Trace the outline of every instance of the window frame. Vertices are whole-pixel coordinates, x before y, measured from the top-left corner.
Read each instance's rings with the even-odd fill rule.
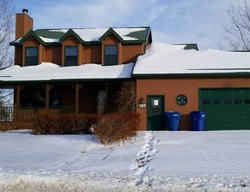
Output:
[[[119,53],[118,49],[118,45],[117,45],[111,44],[113,45],[105,45],[104,48],[104,65],[108,65],[106,66],[113,65],[117,65],[118,63],[118,51]],[[114,54],[107,54],[107,48],[110,47],[115,47],[116,49],[115,51],[117,52]]]
[[[78,46],[72,45],[74,46],[64,46],[64,66],[77,66],[78,64]],[[66,49],[69,48],[76,48],[76,54],[71,54],[67,55],[67,51]],[[68,62],[68,60],[69,59],[72,61]]]
[[[39,50],[38,47],[25,47],[25,66],[31,66],[38,65]],[[36,50],[36,56],[33,55],[33,53],[31,53],[31,56],[27,56],[28,50],[32,50],[30,49]],[[34,61],[36,62],[33,62]]]

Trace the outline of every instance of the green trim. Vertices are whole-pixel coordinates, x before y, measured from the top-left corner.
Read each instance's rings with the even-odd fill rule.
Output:
[[[76,33],[71,29],[70,29],[59,39],[60,45],[68,36],[73,35],[80,43],[84,43],[84,42],[77,33]]]
[[[109,28],[99,39],[100,43],[101,42],[110,34],[113,34],[120,42],[124,43],[123,39],[112,29],[114,28]]]
[[[55,83],[76,83],[93,82],[102,82],[119,81],[126,80],[130,79],[130,80],[134,78],[126,78],[112,79],[108,79],[102,78],[104,79],[59,79],[41,80],[36,80],[18,81],[8,81],[0,80],[0,85],[9,85],[28,84],[38,84]]]
[[[144,28],[146,29],[142,31],[138,31],[132,32],[126,35],[128,37],[130,37],[138,39],[139,40],[123,40],[123,39],[120,35],[115,32],[114,28],[109,28],[99,39],[100,42],[102,42],[110,33],[114,35],[119,41],[125,44],[131,44],[146,43],[148,39],[150,43],[151,41],[152,43],[152,38],[151,31],[150,27],[138,27],[140,28]],[[133,28],[132,26],[131,29]],[[117,29],[119,29],[118,27]]]
[[[126,36],[138,39],[139,40],[123,40],[123,39],[120,35],[115,32],[114,28],[110,28],[96,41],[89,41],[85,42],[74,30],[74,28],[70,29],[66,32],[59,31],[63,29],[39,29],[35,30],[35,31],[31,30],[21,38],[19,42],[16,40],[9,43],[9,44],[13,46],[17,46],[22,45],[25,40],[31,35],[35,37],[39,42],[40,43],[46,46],[53,45],[61,45],[64,39],[69,35],[73,35],[80,43],[85,44],[100,44],[105,37],[111,33],[121,42],[125,44],[131,44],[146,43],[147,41],[152,42],[152,38],[151,31],[150,27],[137,27],[139,28],[145,28],[145,30],[132,32],[126,35]],[[44,38],[58,39],[58,43],[57,41],[53,42],[44,42],[40,36]],[[131,29],[136,28],[136,27],[131,27]]]
[[[20,41],[20,44],[24,44],[22,43],[31,36],[33,36],[40,44],[44,44],[43,40],[32,30],[31,30],[23,37],[22,38]]]
[[[240,77],[250,77],[250,72],[233,72],[231,73],[204,73],[206,74],[201,73],[197,73],[187,74],[189,73],[183,74],[132,74],[132,77],[137,78],[154,78],[158,79],[163,78],[202,78],[206,77],[215,78],[222,78],[231,77],[235,78]]]

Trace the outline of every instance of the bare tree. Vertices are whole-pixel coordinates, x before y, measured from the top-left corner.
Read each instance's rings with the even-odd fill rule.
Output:
[[[14,5],[12,1],[13,0],[0,0],[0,68],[4,68],[10,66],[13,62],[13,51],[11,52],[9,45],[10,42],[14,36]]]
[[[14,54],[13,53],[13,49],[10,48],[9,44],[14,37],[14,24],[15,20],[14,5],[12,0],[0,0],[0,69],[2,69],[8,67],[13,64],[13,58]],[[7,103],[8,99],[12,99],[8,95],[11,94],[11,91],[4,89],[3,90],[1,86],[0,88],[0,106],[3,106],[6,101]]]
[[[224,47],[226,46],[227,47],[231,50],[246,51],[250,51],[250,1],[248,0],[237,0],[236,4],[229,4],[228,8],[227,9],[227,14],[229,18],[230,22],[226,25],[224,27],[225,32],[224,35],[226,45],[224,45]]]

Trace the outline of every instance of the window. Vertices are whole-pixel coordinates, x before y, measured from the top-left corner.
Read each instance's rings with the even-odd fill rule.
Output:
[[[117,65],[118,63],[118,47],[115,45],[108,45],[106,46],[105,47],[105,65]]]
[[[78,50],[76,46],[66,46],[65,49],[65,66],[69,66],[78,65]]]
[[[24,88],[20,93],[20,106],[23,107],[40,107],[44,108],[45,106],[45,90],[40,88]]]
[[[50,100],[49,98],[50,103],[50,107],[53,108],[59,107],[62,106],[62,90],[60,89],[53,89],[50,93]]]
[[[33,65],[37,65],[38,63],[38,48],[36,47],[27,47],[26,49],[25,58],[26,56],[25,65],[28,66]]]

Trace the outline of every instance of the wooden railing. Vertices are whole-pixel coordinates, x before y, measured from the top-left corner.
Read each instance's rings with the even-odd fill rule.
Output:
[[[13,107],[0,107],[0,120],[3,121],[22,120],[28,119],[29,118],[38,113],[43,114],[47,113],[56,114],[74,114],[75,112],[75,107],[73,106],[62,106],[60,107],[51,107],[48,109],[43,108],[45,107],[24,107],[17,109],[19,108]]]

